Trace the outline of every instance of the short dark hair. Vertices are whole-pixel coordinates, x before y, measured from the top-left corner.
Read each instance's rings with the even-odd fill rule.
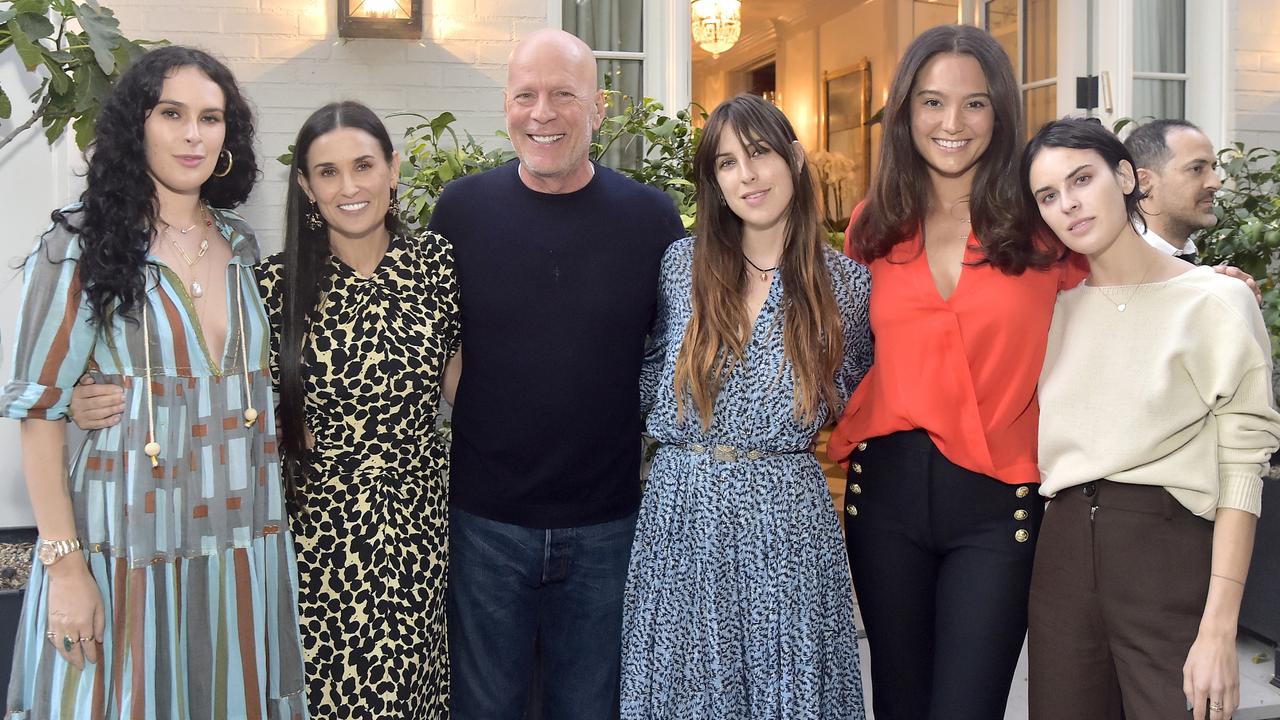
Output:
[[[1130,163],[1136,175],[1136,167],[1129,151],[1117,136],[1094,118],[1066,118],[1045,123],[1026,146],[1022,156],[1021,171],[1022,192],[1029,207],[1037,207],[1031,188],[1030,170],[1034,160],[1041,150],[1053,147],[1096,151],[1113,171],[1118,169],[1122,161]],[[1126,210],[1135,229],[1145,230],[1145,221],[1138,206],[1144,195],[1138,187],[1135,176],[1134,187],[1124,197]],[[1035,218],[1036,226],[1046,232],[1052,232],[1037,211]]]
[[[1198,126],[1185,120],[1177,119],[1159,119],[1140,126],[1125,140],[1124,144],[1129,153],[1136,168],[1144,168],[1159,170],[1170,160],[1170,152],[1167,140],[1168,132],[1175,129],[1190,129],[1203,132]]]

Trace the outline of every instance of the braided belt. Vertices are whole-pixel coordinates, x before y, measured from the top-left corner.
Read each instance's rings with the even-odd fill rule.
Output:
[[[742,460],[754,461],[777,456],[808,453],[808,449],[773,452],[754,449],[743,449],[723,444],[707,445],[696,443],[679,443],[674,446],[688,451],[695,454],[706,454],[718,461],[725,462],[734,462]]]

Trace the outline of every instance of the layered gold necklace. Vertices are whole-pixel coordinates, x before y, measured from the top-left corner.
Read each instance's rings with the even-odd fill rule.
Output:
[[[201,205],[199,220],[184,229],[177,228],[163,218],[159,218],[164,227],[162,232],[172,245],[188,268],[195,274],[195,267],[205,256],[210,246],[207,231],[212,225],[212,221]],[[199,248],[194,258],[188,253],[174,233],[178,236],[187,236],[198,227],[201,227]],[[189,284],[190,295],[194,298],[203,298],[205,290],[198,277],[193,277]]]

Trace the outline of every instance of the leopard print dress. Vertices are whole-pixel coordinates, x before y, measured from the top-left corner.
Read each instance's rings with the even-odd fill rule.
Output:
[[[395,237],[375,273],[365,278],[335,258],[328,264],[329,276],[322,281],[320,305],[303,358],[306,422],[315,439],[291,525],[298,546],[299,606],[311,718],[447,718],[449,679],[444,598],[447,558],[447,443],[435,430],[443,368],[459,344],[457,287],[450,244],[438,235],[424,232],[420,237]],[[259,266],[259,281],[273,327],[272,369],[275,375],[284,287],[282,258],[277,254]]]

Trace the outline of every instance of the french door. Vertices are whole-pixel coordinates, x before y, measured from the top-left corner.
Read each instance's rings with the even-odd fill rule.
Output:
[[[1157,118],[1182,118],[1197,123],[1220,145],[1225,139],[1228,88],[1225,35],[1227,4],[1217,0],[982,0],[977,24],[989,30],[1008,52],[1021,85],[1029,135],[1048,120],[1069,115],[1097,117],[1109,126],[1124,117],[1141,122]]]

